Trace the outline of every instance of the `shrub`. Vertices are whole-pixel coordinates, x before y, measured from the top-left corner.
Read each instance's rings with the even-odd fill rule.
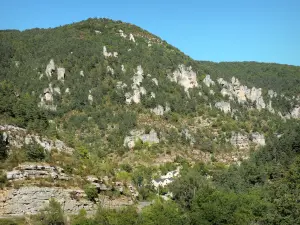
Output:
[[[43,209],[35,216],[33,218],[34,223],[32,224],[39,225],[65,225],[63,211],[61,207],[60,203],[53,199],[51,199],[48,206]]]
[[[86,194],[88,199],[91,201],[95,202],[95,200],[98,196],[98,192],[95,186],[91,185],[86,185],[84,189],[85,193]]]
[[[25,145],[25,150],[26,156],[29,161],[41,161],[45,159],[46,158],[46,154],[44,149],[40,146],[36,144],[28,144],[30,145]]]

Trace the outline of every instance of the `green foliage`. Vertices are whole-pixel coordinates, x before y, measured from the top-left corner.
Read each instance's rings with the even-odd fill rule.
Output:
[[[0,224],[3,225],[18,225],[18,223],[13,220],[9,219],[0,219]]]
[[[113,210],[105,209],[100,207],[97,212],[94,220],[96,225],[97,224],[117,225],[129,225],[140,224],[139,221],[139,216],[135,209],[130,207],[124,208],[117,211],[118,210]]]
[[[96,202],[95,201],[95,200],[98,196],[98,192],[96,187],[93,185],[86,185],[84,188],[85,193],[87,196],[88,200]]]
[[[61,207],[60,203],[53,199],[50,199],[49,204],[50,205],[39,211],[41,212],[35,216],[33,216],[33,224],[36,225],[63,225],[65,224],[63,212]]]
[[[142,212],[142,223],[140,224],[147,225],[151,225],[153,224],[158,225],[162,224],[171,225],[188,224],[188,220],[187,219],[184,215],[182,210],[176,204],[171,201],[163,202],[159,200],[154,203],[154,204],[150,206],[145,208]]]
[[[42,161],[46,159],[46,153],[44,149],[39,145],[36,143],[32,143],[34,144],[30,144],[26,145],[23,147],[25,151],[27,159],[30,161]]]

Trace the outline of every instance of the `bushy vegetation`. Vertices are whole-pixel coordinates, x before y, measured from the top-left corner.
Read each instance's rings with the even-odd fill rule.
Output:
[[[52,29],[35,29],[23,31],[0,31],[0,123],[15,125],[54,139],[61,139],[76,150],[72,156],[64,156],[55,152],[47,153],[36,144],[26,145],[20,150],[13,150],[8,154],[7,144],[0,134],[0,157],[1,169],[9,169],[25,161],[44,161],[62,166],[67,173],[84,177],[92,174],[99,177],[108,176],[128,184],[132,182],[139,192],[139,200],[154,200],[156,193],[151,184],[151,180],[161,172],[163,174],[176,168],[177,164],[183,166],[181,177],[163,192],[170,190],[173,194],[172,200],[166,202],[158,199],[150,206],[137,213],[135,209],[130,207],[119,211],[100,208],[94,217],[88,217],[83,210],[70,221],[73,225],[115,224],[270,224],[299,224],[299,200],[300,132],[297,120],[283,120],[278,116],[267,111],[248,110],[252,103],[245,106],[231,101],[231,107],[237,110],[233,116],[224,114],[211,105],[223,99],[220,93],[211,94],[210,89],[203,85],[197,89],[189,90],[189,97],[180,85],[170,81],[167,77],[181,64],[192,67],[197,74],[199,85],[207,73],[215,80],[220,77],[230,80],[232,76],[239,78],[244,85],[264,88],[263,95],[267,97],[266,90],[271,89],[284,94],[292,100],[288,104],[283,96],[273,101],[273,107],[284,113],[289,112],[296,103],[292,96],[297,96],[300,91],[300,68],[293,66],[250,62],[232,63],[197,62],[155,36],[133,25],[106,19],[90,19],[81,22]],[[231,132],[262,133],[267,137],[267,146],[252,154],[250,158],[239,165],[224,166],[216,163],[215,154],[228,152],[233,149],[229,142]],[[139,140],[132,151],[123,146],[124,139],[132,129],[146,128],[146,134],[151,128],[156,131],[160,139],[159,145],[150,145]],[[140,64],[144,69],[144,79],[142,85],[147,92],[141,99],[141,103],[129,105],[125,104],[125,93],[131,91],[132,77]],[[33,219],[36,224],[65,224],[64,216],[58,203],[51,199],[49,206]],[[196,162],[192,169],[184,154],[191,154],[195,150],[200,150],[210,155],[212,163],[208,165]],[[37,106],[45,91],[50,85],[60,91],[53,92],[53,105],[57,105],[57,110],[52,111]],[[56,70],[50,78],[45,75],[45,69],[51,58],[58,67],[63,67],[67,70],[64,82],[58,81]],[[157,167],[149,165],[158,155],[172,158],[176,155],[175,163],[169,163]],[[165,106],[167,102],[172,110],[160,117],[149,111],[158,105]],[[84,188],[88,199],[94,202],[98,195],[96,188],[88,185]],[[110,52],[118,52],[118,57],[103,57],[103,46]],[[128,35],[133,33],[136,43],[120,36],[119,29]],[[0,189],[8,183],[1,171],[0,178]],[[115,88],[120,80],[127,85],[123,90]],[[187,137],[185,130],[189,130],[193,139]],[[151,78],[157,78],[159,86],[155,85]],[[93,101],[87,100],[90,93],[93,97]],[[108,66],[113,69],[114,73],[107,71]],[[150,92],[155,92],[155,98],[151,97]],[[284,134],[278,140],[277,134]],[[122,72],[121,65],[127,70]],[[80,75],[83,70],[84,76]]]

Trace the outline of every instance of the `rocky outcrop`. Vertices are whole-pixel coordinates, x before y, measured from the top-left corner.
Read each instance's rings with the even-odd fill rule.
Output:
[[[55,140],[55,141],[49,139],[35,134],[30,133],[25,129],[9,125],[0,125],[0,131],[5,132],[7,137],[7,140],[8,144],[17,148],[21,148],[22,147],[26,144],[30,144],[35,143],[39,145],[47,151],[50,151],[55,149],[60,152],[64,152],[69,154],[73,153],[74,149],[69,147],[65,145],[65,143],[59,140]]]
[[[215,107],[219,109],[225,113],[226,114],[230,112],[231,112],[231,107],[229,102],[228,102],[220,101],[222,102],[217,102],[215,105]]]
[[[297,119],[299,119],[300,117],[300,106],[297,106],[294,108],[293,109],[291,112],[291,117]]]
[[[276,92],[272,90],[268,90],[268,94],[270,98],[276,98],[277,97],[277,93]]]
[[[101,180],[94,176],[90,175],[91,176],[87,176],[86,179],[89,183],[90,182],[91,185],[95,186],[98,190],[98,192],[111,190],[113,188],[108,187],[104,182],[104,180]]]
[[[251,135],[251,139],[249,139],[253,141],[252,142],[260,146],[264,146],[266,145],[265,140],[265,139],[264,135],[257,132],[256,133],[252,133]]]
[[[55,66],[54,60],[52,58],[46,68],[45,73],[48,78],[52,77],[52,75],[55,71],[56,67]]]
[[[114,75],[114,69],[109,66],[107,66],[107,72],[111,74],[112,75]]]
[[[229,96],[229,99],[233,99],[234,96],[236,98],[238,102],[242,104],[247,102],[247,100],[255,104],[256,109],[260,110],[266,108],[266,105],[263,98],[261,88],[257,88],[253,87],[250,89],[246,86],[242,85],[238,79],[232,76],[231,83],[226,81],[222,78],[220,78],[216,81],[222,86],[222,88],[221,92],[222,96]]]
[[[88,100],[91,105],[93,102],[93,97],[91,93],[91,90],[89,90]]]
[[[104,46],[103,49],[103,54],[105,58],[113,57],[117,58],[118,57],[118,53],[117,52],[113,52],[112,54],[112,52],[108,52],[106,46]]]
[[[136,142],[140,141],[139,140],[143,143],[152,144],[156,144],[160,142],[160,141],[155,130],[153,129],[148,133],[150,134],[145,134],[145,130],[143,129],[139,130],[132,130],[130,133],[131,136],[126,136],[124,140],[124,147],[127,147],[131,149],[135,147]]]
[[[171,80],[169,81],[175,82],[184,87],[184,89],[186,92],[191,88],[198,87],[197,76],[195,72],[193,71],[191,65],[190,67],[186,67],[186,66],[182,64],[177,67],[179,68],[175,70],[172,75],[170,75],[167,77]]]
[[[69,180],[70,178],[69,176],[65,174],[63,169],[59,167],[55,166],[50,166],[49,164],[37,163],[24,163],[15,168],[11,171],[6,172],[7,180],[11,181],[29,179],[47,178],[50,177],[54,179],[61,180]]]
[[[207,76],[203,79],[203,83],[208,87],[215,85],[215,83],[210,77],[210,75],[205,75]]]
[[[245,149],[249,149],[250,145],[250,144],[255,145],[257,146],[255,147],[264,146],[265,144],[265,139],[264,135],[257,132],[253,133],[249,135],[238,133],[234,133],[233,131],[230,141],[230,143],[235,147],[242,150]]]
[[[63,82],[65,78],[65,68],[57,68],[57,78],[58,80]]]
[[[28,187],[23,187],[16,189],[4,190],[0,191],[0,216],[23,216],[29,213],[29,215],[38,213],[42,208],[46,207],[52,197],[61,204],[62,208],[66,214],[74,214],[78,213],[81,209],[85,209],[89,213],[94,213],[98,205],[84,198],[85,196],[84,191],[77,189],[65,189],[53,187],[42,187],[30,186]]]
[[[84,77],[84,71],[82,69],[80,72],[80,76]]]
[[[159,116],[161,116],[170,111],[171,110],[168,104],[166,104],[165,108],[165,110],[163,106],[159,105],[152,109],[151,108],[151,112]]]
[[[40,102],[38,103],[38,107],[48,110],[52,111],[56,111],[57,106],[54,103],[54,94],[56,94],[60,95],[60,88],[58,87],[53,88],[51,82],[48,87],[43,89],[43,94],[40,95]]]
[[[127,35],[122,31],[124,30],[119,30],[119,33],[121,37],[126,38],[127,38]]]
[[[135,39],[132,33],[130,33],[129,38],[129,40],[135,42]]]
[[[134,76],[132,77],[133,83],[131,86],[133,92],[131,93],[129,92],[125,93],[126,102],[127,104],[136,103],[136,104],[140,103],[141,99],[141,96],[146,94],[146,90],[145,88],[141,86],[141,84],[144,78],[144,72],[140,64],[138,67],[137,65],[137,69]]]
[[[152,78],[152,80],[157,87],[158,85],[158,80],[156,78]]]
[[[244,135],[240,133],[233,133],[231,139],[230,138],[230,143],[235,147],[239,149],[248,149],[249,147],[249,139],[247,135]]]

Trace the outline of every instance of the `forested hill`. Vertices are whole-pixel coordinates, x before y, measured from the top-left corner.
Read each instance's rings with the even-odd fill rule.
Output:
[[[300,115],[300,67],[284,65],[251,62],[217,63],[194,60],[158,37],[134,25],[107,19],[89,19],[84,21],[49,29],[13,30],[0,31],[0,190],[0,196],[9,196],[0,198],[0,217],[18,215],[25,210],[36,214],[44,204],[44,199],[37,197],[26,203],[26,195],[44,193],[65,199],[64,210],[69,213],[77,213],[82,205],[90,214],[98,203],[113,205],[139,206],[139,201],[151,202],[160,197],[173,200],[168,203],[161,202],[141,212],[150,225],[154,215],[165,214],[171,212],[178,224],[218,224],[241,224],[243,216],[253,224],[283,221],[286,215],[278,208],[283,205],[262,189],[272,187],[274,192],[279,191],[268,182],[282,182],[286,179],[295,179],[285,174],[293,171],[297,167],[298,149],[297,132]],[[226,209],[231,218],[215,216],[223,203],[214,200],[219,197],[230,205]],[[276,207],[277,217],[265,217],[260,211],[270,213]],[[130,209],[123,213],[137,219],[136,211]],[[99,210],[99,214],[114,217],[115,212]],[[207,213],[208,207],[217,207],[213,218]],[[161,189],[156,186],[157,182],[174,182],[170,187],[164,183]],[[216,205],[205,205],[205,198],[214,201]],[[245,211],[236,209],[239,200],[244,206]],[[290,214],[293,222],[297,213],[293,209]],[[101,224],[101,217],[96,217],[93,224]],[[108,203],[102,203],[102,199],[108,199]],[[174,181],[180,172],[181,178]],[[24,202],[13,201],[24,198]],[[291,193],[292,187],[285,187]],[[68,187],[73,190],[70,195]]]
[[[300,91],[299,78],[300,70],[299,66],[286,65],[271,63],[245,62],[224,62],[216,63],[204,61],[199,61],[199,64],[204,67],[206,67],[206,71],[210,73],[214,77],[222,77],[230,79],[233,75],[249,86],[255,86],[264,88],[268,89],[272,89],[276,91],[289,96],[298,95]]]

